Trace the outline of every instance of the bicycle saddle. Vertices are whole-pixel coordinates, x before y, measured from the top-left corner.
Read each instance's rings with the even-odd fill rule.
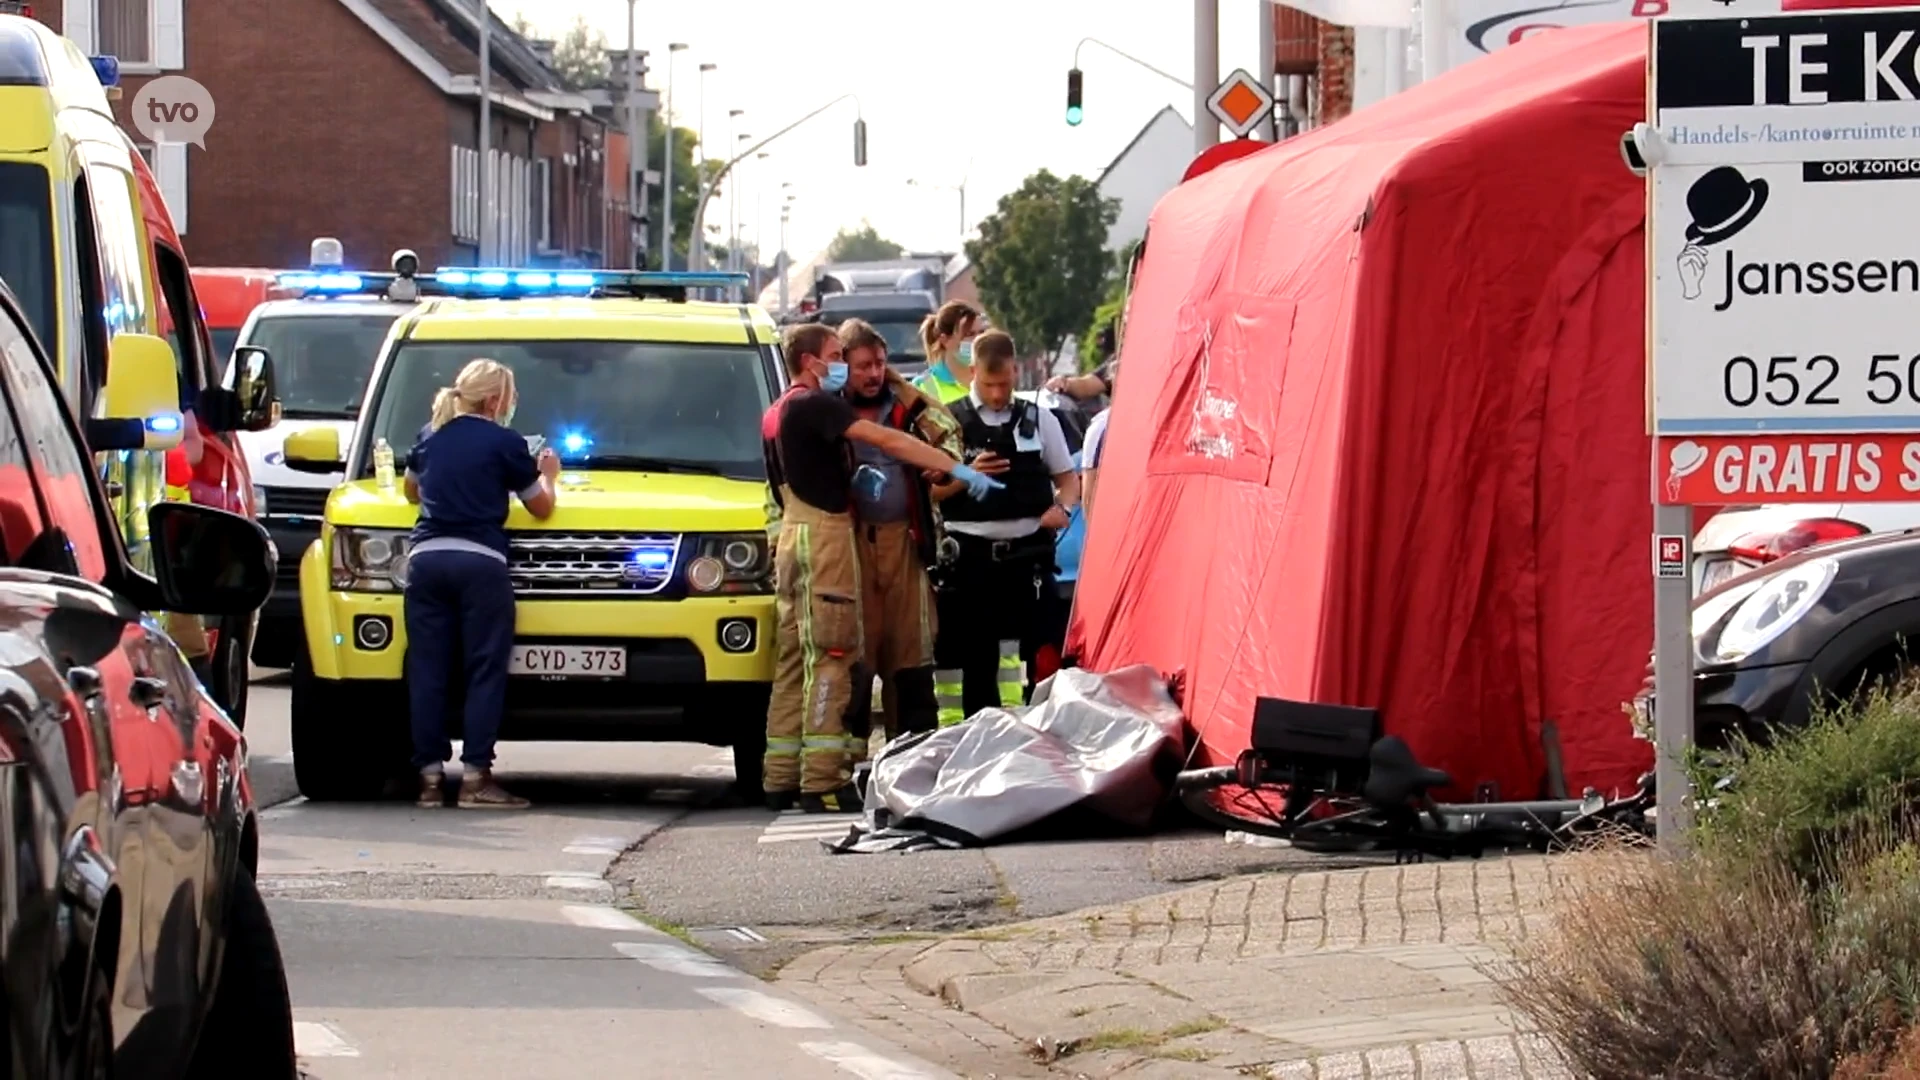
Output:
[[[1426,767],[1419,763],[1409,746],[1398,736],[1386,736],[1374,743],[1369,753],[1370,770],[1363,788],[1363,796],[1369,802],[1379,806],[1400,807],[1415,797],[1425,795],[1430,789],[1451,786],[1451,776],[1444,771]]]

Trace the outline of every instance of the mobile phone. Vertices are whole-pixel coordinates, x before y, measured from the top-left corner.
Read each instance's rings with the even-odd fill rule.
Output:
[[[537,457],[546,444],[545,436],[536,434],[525,436],[530,454]]]

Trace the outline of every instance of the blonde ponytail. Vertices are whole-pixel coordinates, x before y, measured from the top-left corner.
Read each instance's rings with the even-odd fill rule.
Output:
[[[430,426],[435,431],[457,416],[476,413],[490,400],[504,396],[511,398],[514,392],[514,380],[512,370],[495,360],[480,358],[471,361],[462,368],[451,385],[437,391],[433,401]]]

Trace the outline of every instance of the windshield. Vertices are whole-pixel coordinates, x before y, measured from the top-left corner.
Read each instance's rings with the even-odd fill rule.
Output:
[[[22,305],[26,318],[50,356],[56,349],[57,310],[54,289],[57,275],[54,269],[50,179],[45,169],[38,165],[0,161],[0,279],[6,282]]]
[[[589,467],[716,474],[743,479],[765,480],[759,421],[772,398],[762,355],[750,346],[601,341],[527,342],[409,342],[395,351],[373,405],[369,439],[384,437],[399,455],[415,444],[429,419],[435,391],[451,384],[462,366],[479,356],[498,360],[514,370],[518,400],[513,427],[525,436],[541,436],[570,463]]]
[[[926,312],[912,312],[896,309],[879,311],[835,310],[824,315],[836,328],[850,318],[859,318],[869,323],[885,340],[889,358],[893,362],[925,362],[925,348],[920,336],[920,329]]]
[[[297,419],[343,419],[353,417],[361,403],[371,371],[389,330],[401,312],[386,313],[272,316],[258,319],[246,344],[265,348],[272,358],[277,392],[285,417]],[[214,331],[214,348],[223,361],[231,355],[232,343],[222,348],[219,331]]]

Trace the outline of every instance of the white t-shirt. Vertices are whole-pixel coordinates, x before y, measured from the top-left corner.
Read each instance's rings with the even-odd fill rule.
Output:
[[[1098,468],[1111,412],[1110,408],[1099,412],[1090,423],[1084,438],[1081,454],[1081,469]]]
[[[1072,454],[1057,418],[1052,411],[1028,401],[1027,406],[1038,411],[1037,435],[1043,462],[1051,475],[1075,472]],[[1003,521],[979,522],[947,521],[948,531],[985,539],[1004,540],[1016,539],[1032,535],[1041,528],[1040,517]],[[996,427],[1012,422],[1013,409],[991,410],[984,407],[975,389],[969,392],[970,403],[985,423]]]

